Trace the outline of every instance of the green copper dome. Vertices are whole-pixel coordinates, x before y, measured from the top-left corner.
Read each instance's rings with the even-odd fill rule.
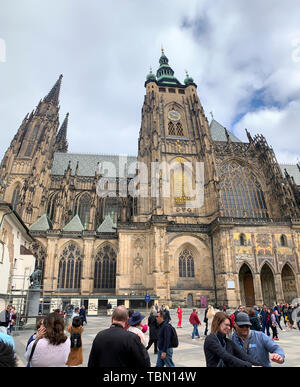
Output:
[[[193,78],[189,76],[188,72],[186,70],[186,79],[185,77],[184,82],[186,85],[193,84],[194,82]]]
[[[148,82],[148,80],[151,80],[156,81],[156,78],[155,74],[152,73],[152,69],[150,66],[150,72],[147,76],[146,78]]]
[[[168,59],[164,53],[164,51],[162,48],[162,52],[161,56],[159,60],[160,66],[156,73],[157,81],[159,84],[164,85],[171,85],[175,86],[177,85],[181,85],[179,81],[174,77],[174,72],[168,63]]]

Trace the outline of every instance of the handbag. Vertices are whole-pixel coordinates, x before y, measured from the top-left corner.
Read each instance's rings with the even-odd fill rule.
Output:
[[[31,367],[30,363],[32,359],[34,353],[38,340],[35,340],[35,341],[32,347],[29,359],[27,365],[27,367]]]

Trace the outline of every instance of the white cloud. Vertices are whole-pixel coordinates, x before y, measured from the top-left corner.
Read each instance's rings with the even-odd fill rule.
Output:
[[[26,113],[31,111],[48,92],[60,74],[64,74],[60,101],[62,121],[66,112],[70,112],[68,136],[69,150],[73,152],[136,154],[144,93],[144,83],[150,64],[157,71],[161,44],[165,47],[166,54],[177,78],[183,83],[186,67],[198,86],[198,93],[207,117],[212,110],[216,119],[230,130],[237,115],[244,115],[241,121],[232,128],[239,136],[246,125],[253,135],[258,127],[275,149],[279,160],[293,158],[300,135],[296,129],[299,116],[296,111],[300,98],[300,62],[297,62],[297,42],[300,37],[299,19],[300,4],[289,0],[283,5],[272,0],[245,2],[238,0],[218,1],[190,1],[172,0],[145,2],[138,0],[115,0],[111,2],[68,0],[61,2],[57,0],[45,4],[34,0],[28,0],[19,4],[7,3],[2,7],[0,22],[6,44],[7,61],[0,64],[0,128],[2,139],[0,146],[0,159],[4,153]],[[259,106],[254,109],[251,103],[254,93],[263,88],[265,107]]]

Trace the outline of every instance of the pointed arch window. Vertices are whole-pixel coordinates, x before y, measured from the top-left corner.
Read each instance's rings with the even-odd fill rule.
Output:
[[[116,254],[114,250],[111,246],[107,245],[99,250],[96,256],[95,264],[94,269],[94,290],[109,289],[115,289],[116,285]]]
[[[91,206],[91,198],[89,194],[87,192],[80,197],[78,207],[78,216],[79,216],[81,221],[84,226],[88,223],[89,223],[90,212]]]
[[[58,193],[54,193],[50,198],[48,204],[47,212],[48,216],[52,222],[54,221],[56,212],[57,204],[56,202],[58,198]]]
[[[106,198],[105,199],[104,218],[104,220],[107,215],[111,215],[110,216],[115,224],[117,223],[117,221],[121,220],[121,214],[122,206],[120,201],[119,198],[108,197]]]
[[[268,214],[263,191],[260,183],[254,173],[246,166],[241,165],[234,161],[224,165],[219,169],[219,173],[221,192],[221,198],[225,216],[245,218],[267,218]]]
[[[193,253],[188,249],[183,249],[179,256],[179,277],[184,278],[188,278],[195,277],[194,266],[194,262]]]
[[[287,239],[286,235],[282,234],[280,238],[281,247],[282,246],[284,247],[287,246]]]
[[[20,194],[21,190],[20,185],[17,185],[14,190],[12,198],[11,203],[13,210],[16,210],[18,204],[20,200]]]
[[[242,246],[246,246],[246,238],[245,234],[240,234],[240,245]]]
[[[75,245],[71,243],[66,247],[64,249],[61,255],[59,264],[58,279],[58,289],[74,289],[79,290],[80,288],[81,273],[82,267],[82,258],[80,249]]]

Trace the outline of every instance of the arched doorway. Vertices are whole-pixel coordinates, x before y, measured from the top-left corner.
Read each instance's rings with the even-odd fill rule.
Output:
[[[288,302],[286,303],[291,303],[293,299],[297,298],[297,292],[295,276],[291,268],[288,264],[285,264],[282,270],[281,276],[282,280],[282,285],[284,297],[284,301]]]
[[[188,294],[187,299],[187,306],[188,308],[192,308],[193,306],[193,296],[192,294]]]
[[[276,301],[276,295],[274,279],[273,273],[268,264],[265,263],[262,268],[260,276],[261,276],[262,295],[264,303],[269,306],[273,306]]]
[[[254,290],[253,277],[250,269],[248,265],[247,264],[243,264],[240,270],[239,275],[240,293],[241,299],[241,303],[245,305],[246,306],[251,306],[255,305],[255,294]]]

